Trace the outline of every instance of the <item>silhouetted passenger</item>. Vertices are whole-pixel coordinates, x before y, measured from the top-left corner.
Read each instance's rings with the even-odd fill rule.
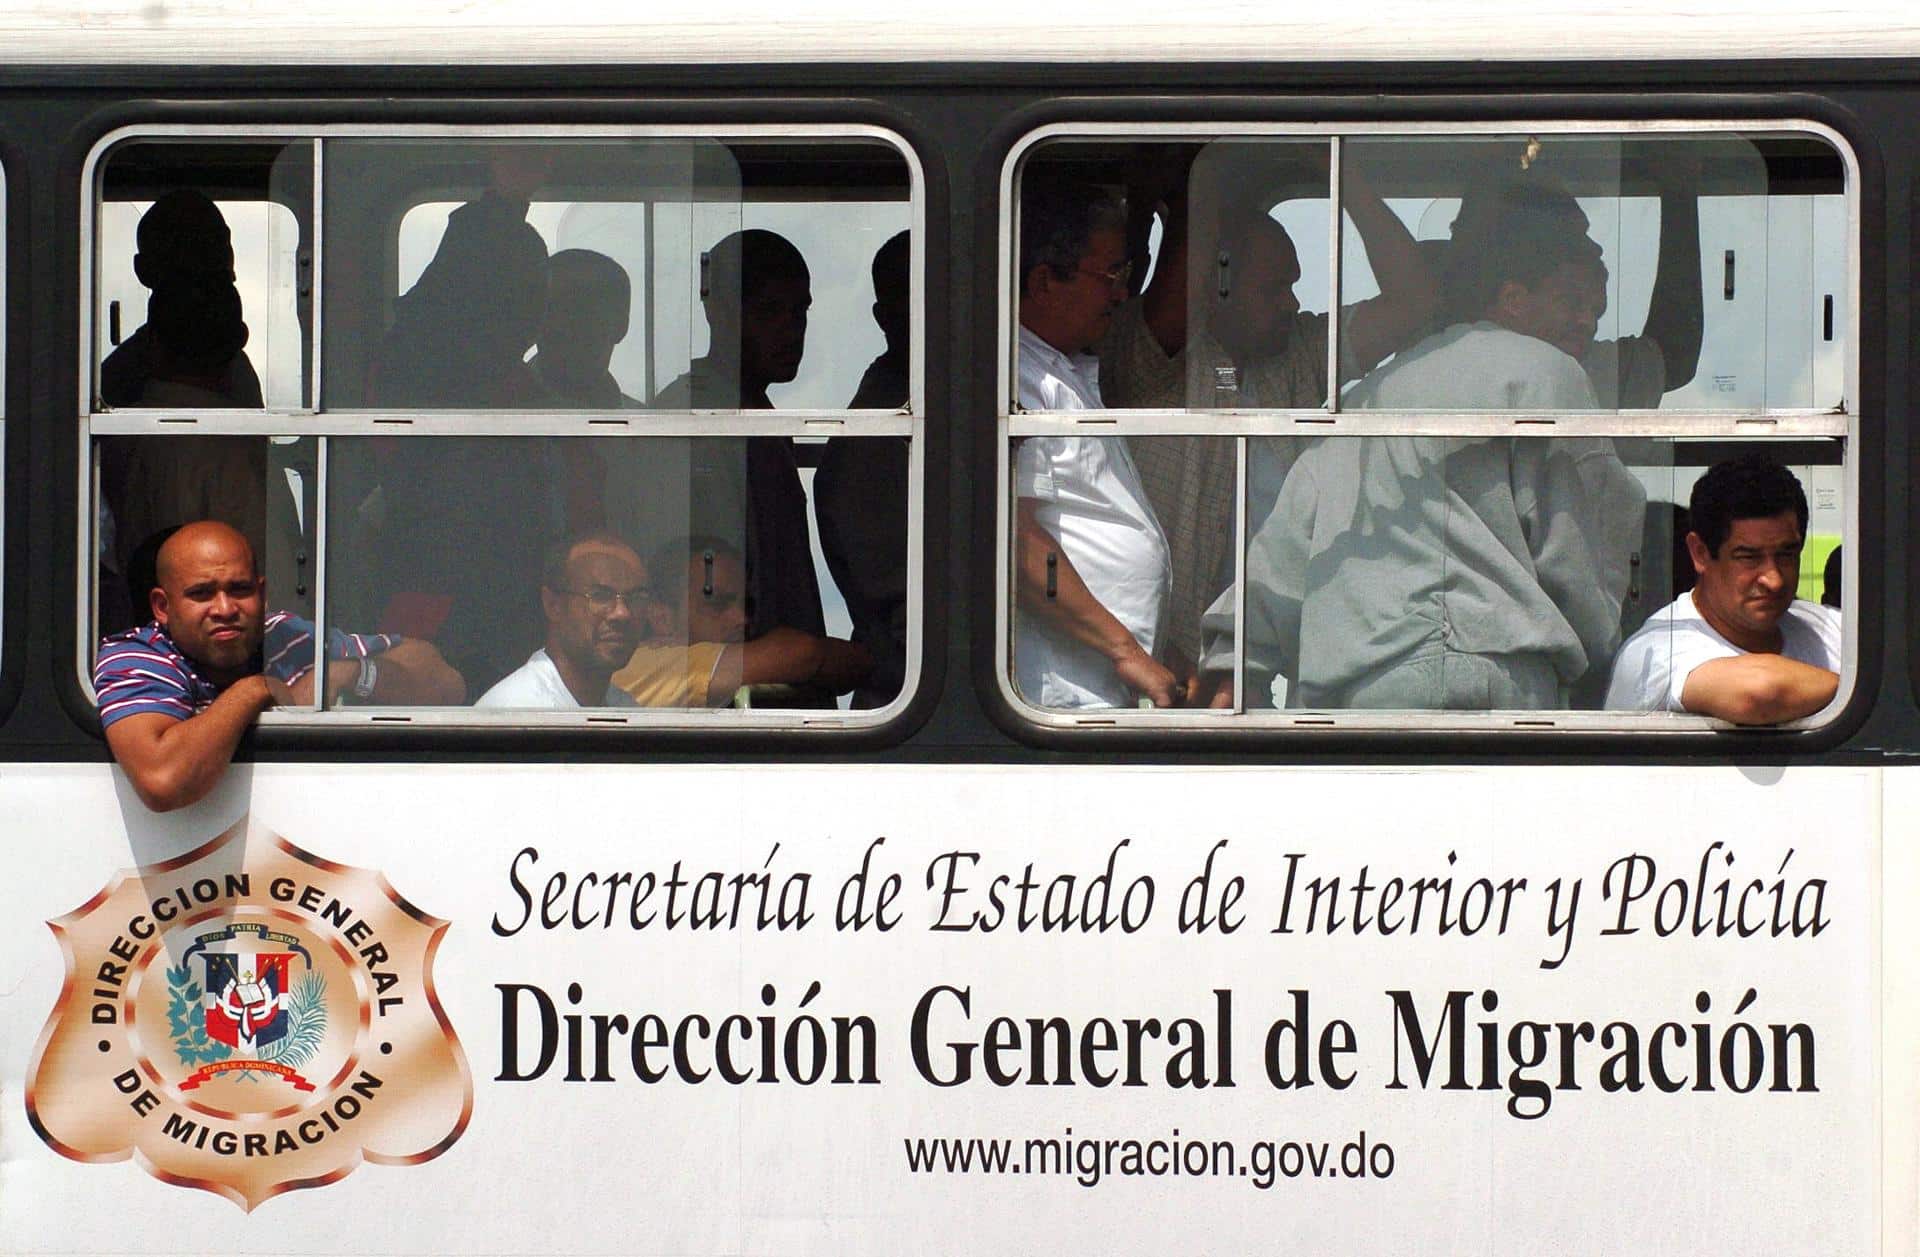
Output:
[[[200,191],[179,188],[162,196],[143,215],[136,230],[135,274],[150,291],[146,321],[101,363],[101,397],[109,406],[184,409],[260,408],[263,404],[259,379],[243,351],[249,335],[235,281],[230,230],[216,205]],[[113,547],[106,559],[125,574],[132,547],[158,531],[196,520],[216,519],[239,529],[256,553],[265,553],[267,449],[264,439],[238,436],[120,437],[101,444],[101,492],[112,523]],[[141,621],[144,598],[124,611],[103,600],[101,629],[113,632]]]
[[[640,402],[622,392],[609,367],[614,351],[627,336],[630,324],[631,282],[623,266],[603,253],[571,248],[553,254],[548,263],[549,283],[545,317],[531,368],[557,405],[582,409],[615,410],[639,407]],[[606,521],[605,493],[607,464],[584,440],[555,441],[555,472],[561,483],[566,529],[573,535],[605,527]]]
[[[811,297],[810,275],[801,253],[781,235],[760,228],[724,236],[705,256],[702,306],[710,331],[709,353],[691,364],[687,374],[665,386],[653,401],[656,408],[772,409],[769,387],[794,380],[803,357]],[[693,442],[690,476],[690,516],[695,531],[741,540],[753,610],[748,636],[759,637],[779,626],[822,637],[825,627],[807,524],[807,504],[791,440],[781,435],[738,439],[710,439]],[[791,696],[794,706],[832,707],[833,695],[825,690],[800,687]]]
[[[907,535],[910,444],[907,437],[837,438],[828,440],[814,479],[814,510],[826,563],[846,603],[852,623],[852,640],[865,646],[874,656],[874,673],[854,694],[853,705],[859,708],[883,707],[900,691],[905,667],[907,623]],[[910,294],[910,234],[903,230],[880,247],[872,264],[875,320],[886,340],[886,350],[869,366],[849,407],[856,409],[904,408],[909,398],[911,317]]]
[[[214,202],[196,189],[178,189],[162,195],[143,215],[136,229],[135,275],[150,292],[147,320],[106,357],[100,369],[101,399],[112,407],[180,405],[255,408],[263,405],[260,381],[243,350],[248,338],[235,281],[230,229]],[[148,383],[155,379],[201,390],[201,400],[183,401],[177,387],[148,398]]]
[[[469,438],[450,440],[393,440],[379,449],[374,466],[346,464],[341,477],[345,500],[361,501],[378,485],[384,518],[377,554],[357,557],[379,569],[370,582],[387,595],[378,619],[383,629],[432,639],[476,689],[483,689],[522,663],[545,634],[538,608],[529,598],[504,598],[499,591],[532,589],[539,580],[542,550],[556,531],[546,442],[536,439]],[[526,222],[527,204],[495,189],[453,211],[435,254],[413,287],[399,299],[371,381],[370,401],[380,407],[526,409],[555,404],[524,359],[543,323],[547,301],[547,250],[539,234]]]
[[[492,191],[452,212],[436,252],[411,289],[396,300],[394,320],[382,344],[370,392],[372,404],[383,407],[472,408],[535,408],[551,404],[525,360],[542,326],[547,304],[547,249],[539,234],[526,220],[528,204]]]
[[[534,373],[559,404],[569,407],[614,410],[639,406],[638,401],[622,392],[609,367],[615,349],[629,334],[632,283],[623,266],[605,254],[583,249],[568,249],[554,253],[548,261],[548,285],[544,320],[539,331],[536,352],[530,364]]]

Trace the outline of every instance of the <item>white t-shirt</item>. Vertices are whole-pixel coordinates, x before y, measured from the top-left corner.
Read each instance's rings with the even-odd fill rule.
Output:
[[[1024,438],[1016,452],[1013,488],[1017,496],[1038,501],[1037,522],[1056,538],[1088,589],[1150,655],[1154,651],[1171,577],[1168,545],[1141,482],[1124,438],[1048,436]],[[1134,698],[1104,654],[1054,631],[1035,616],[1016,614],[1015,673],[1021,693],[1029,701],[1048,708],[1112,707],[1130,704]],[[1101,408],[1096,360],[1086,355],[1067,356],[1022,327],[1019,357],[1019,401],[1027,409],[1075,410]]]
[[[526,664],[503,678],[482,695],[476,703],[476,707],[527,709],[568,709],[580,706],[566,686],[555,665],[543,648],[532,653]],[[638,705],[633,697],[621,690],[609,685],[601,706],[631,708]]]
[[[1651,617],[1622,647],[1615,661],[1605,704],[1611,710],[1685,710],[1680,697],[1692,670],[1707,662],[1748,653],[1718,633],[1701,617],[1690,590]],[[1780,621],[1782,656],[1838,673],[1841,665],[1842,621],[1839,610],[1796,598]]]

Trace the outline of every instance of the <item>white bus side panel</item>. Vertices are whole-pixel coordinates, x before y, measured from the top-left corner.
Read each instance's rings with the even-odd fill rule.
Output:
[[[1070,768],[288,766],[238,767],[207,802],[171,817],[146,814],[117,775],[92,765],[0,768],[8,868],[0,883],[0,1252],[957,1253],[1017,1251],[1471,1253],[1912,1252],[1912,1184],[1882,1180],[1912,1166],[1913,1098],[1911,1052],[1881,1072],[1912,1012],[1913,964],[1882,972],[1881,930],[1910,942],[1915,833],[1883,854],[1879,818],[1920,812],[1920,774],[1839,768],[1074,769]],[[177,858],[244,818],[325,860],[382,871],[397,893],[449,923],[432,974],[474,1080],[471,1124],[442,1154],[416,1165],[362,1164],[339,1181],[242,1208],[216,1194],[162,1182],[131,1162],[86,1164],[58,1154],[26,1120],[26,1077],[64,979],[61,948],[46,923],[89,902],[117,870]],[[646,1014],[751,1022],[733,1041],[752,1081],[683,1080],[666,1046],[638,1053],[664,1080],[638,1078],[631,1029]],[[731,929],[664,923],[676,861],[681,914],[704,910],[700,877],[767,877],[770,912],[807,877],[805,926],[760,929],[753,882]],[[582,1025],[582,1075],[599,1069],[592,1015],[610,1017],[604,1081],[569,1082],[565,1036],[542,1073],[537,991]],[[811,1027],[864,1016],[875,1030],[871,1057],[851,1031],[847,1082],[806,1082]],[[869,852],[865,912],[896,873],[891,930],[835,928],[842,888]],[[1056,876],[1072,876],[1070,929],[1018,928],[1018,880],[1031,862],[1037,915]],[[89,1086],[100,1119],[154,1139],[103,1070]],[[1063,1018],[1072,1037],[1064,1086],[1051,1047],[1034,1060],[1032,1019]],[[1081,929],[1083,896],[1112,863],[1108,915],[1139,926]],[[1300,1086],[1292,1033],[1282,1029],[1270,1077],[1269,1028],[1306,1009],[1310,1086]],[[1208,930],[1180,928],[1212,851]],[[657,878],[635,930],[630,881],[608,902],[609,877]],[[690,1073],[715,1070],[714,1034],[688,1031]],[[994,913],[988,885],[1006,874],[998,929],[934,930]],[[1465,1021],[1456,1054],[1439,1025],[1451,998]],[[1125,1085],[1129,1018],[1139,1039],[1140,1086]],[[1230,935],[1216,925],[1230,879],[1242,879]],[[782,1048],[765,1070],[760,1018],[771,1017]],[[925,1004],[925,1074],[913,1058],[915,1010]],[[1514,1072],[1538,1037],[1545,1060]]]

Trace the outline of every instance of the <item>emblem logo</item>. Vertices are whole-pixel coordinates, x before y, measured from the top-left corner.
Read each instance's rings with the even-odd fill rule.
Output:
[[[66,983],[36,1050],[27,1085],[28,1118],[44,1140],[61,1154],[87,1163],[133,1158],[162,1180],[217,1192],[249,1210],[282,1191],[336,1182],[363,1161],[407,1165],[436,1157],[460,1136],[472,1113],[472,1083],[467,1063],[433,988],[430,962],[448,925],[401,899],[378,873],[328,862],[242,820],[225,834],[175,860],[118,873],[88,904],[50,923],[66,957]]]

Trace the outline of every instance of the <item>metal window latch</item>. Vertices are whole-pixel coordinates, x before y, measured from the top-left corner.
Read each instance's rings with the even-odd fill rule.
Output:
[[[1058,556],[1056,552],[1048,552],[1046,559],[1046,577],[1045,596],[1050,600],[1057,598],[1057,582]]]
[[[1735,297],[1736,266],[1735,250],[1729,249],[1724,252],[1723,273],[1723,299],[1730,301]]]
[[[1218,295],[1223,300],[1229,297],[1231,289],[1231,257],[1227,250],[1222,249],[1217,256],[1216,264],[1218,279]]]
[[[121,314],[121,302],[117,299],[110,302],[108,310],[109,338],[112,345],[117,346],[122,343]]]
[[[711,295],[711,251],[701,251],[699,265],[699,295],[703,300]]]
[[[702,553],[703,573],[702,595],[706,597],[711,597],[714,591],[714,583],[713,572],[715,560],[714,552],[710,548]]]
[[[1641,597],[1642,556],[1638,551],[1631,553],[1629,561],[1630,567],[1630,587],[1628,593],[1629,601],[1637,604]]]

